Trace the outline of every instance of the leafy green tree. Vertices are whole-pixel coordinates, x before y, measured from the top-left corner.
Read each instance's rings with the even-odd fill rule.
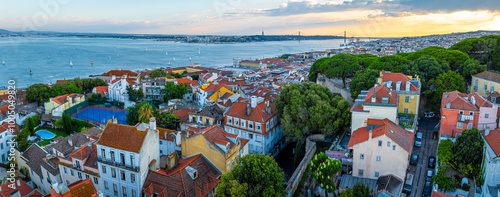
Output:
[[[28,137],[29,137],[31,133],[27,127],[24,127],[15,137],[15,139],[17,143],[19,150],[23,152],[30,147],[31,143],[28,141]]]
[[[63,113],[62,118],[62,122],[63,130],[66,134],[70,135],[74,130],[73,123],[71,116],[68,114]]]
[[[310,82],[316,82],[317,76],[318,73],[323,72],[324,66],[325,68],[325,63],[329,61],[330,58],[326,57],[322,58],[321,58],[315,61],[311,67],[308,77]]]
[[[172,99],[176,99],[183,98],[183,96],[187,93],[188,87],[187,89],[187,84],[181,84],[175,85],[175,83],[171,82],[166,82],[165,87],[166,88],[161,91],[165,94],[164,97],[164,102],[167,102]]]
[[[438,185],[439,191],[446,192],[453,192],[455,191],[458,184],[459,184],[457,180],[453,177],[448,177],[446,174],[446,165],[438,165],[438,171],[432,178],[434,182],[434,183]]]
[[[152,106],[145,102],[140,102],[142,103],[139,103],[134,106],[130,107],[127,109],[126,120],[127,124],[131,125],[135,125],[139,122],[145,122],[145,123],[149,122],[149,118],[152,117],[158,117],[159,115],[158,110],[157,112],[156,107],[152,107]],[[140,116],[141,112],[143,114]],[[151,110],[152,112],[149,111]]]
[[[280,94],[280,98],[276,104],[276,109],[279,117],[281,117],[281,123],[283,127],[283,131],[289,140],[297,141],[298,140],[304,140],[310,134],[317,133],[321,133],[329,135],[339,134],[343,131],[344,127],[350,125],[351,117],[349,102],[341,97],[333,97],[333,95],[327,88],[317,84],[310,82],[309,83],[293,84],[285,87]]]
[[[136,102],[142,100],[144,98],[144,94],[142,90],[142,88],[137,89],[137,90],[132,87],[133,86],[129,86],[126,88],[129,98],[130,101],[134,101]]]
[[[353,79],[349,84],[350,91],[351,93],[351,98],[356,99],[361,91],[363,90],[367,90],[374,86],[375,82],[376,83],[377,79],[380,75],[378,70],[370,69],[366,69],[358,71],[357,71]]]
[[[66,81],[63,85],[63,90],[65,90],[67,94],[72,93],[78,93],[82,92],[82,89],[80,88],[74,83],[70,81]]]
[[[453,160],[453,154],[452,150],[453,142],[449,139],[445,139],[447,140],[442,140],[439,142],[437,156],[439,159],[439,163],[445,165],[452,167],[454,167],[455,166]]]
[[[494,48],[492,52],[491,65],[491,69],[498,71],[500,71],[500,37],[496,39],[496,43]]]
[[[448,71],[448,72],[441,74],[434,79],[432,79],[428,82],[427,87],[426,95],[427,99],[427,105],[431,107],[432,110],[437,111],[440,107],[442,96],[444,92],[449,92],[457,90],[461,92],[465,92],[465,83],[461,75],[453,71]]]
[[[243,197],[247,196],[248,190],[248,184],[246,183],[241,183],[237,180],[234,177],[232,173],[226,173],[222,174],[220,182],[216,189],[216,192],[218,196],[225,197]]]
[[[476,173],[478,173],[474,168],[479,168],[482,161],[483,153],[484,140],[481,136],[481,132],[476,128],[466,129],[462,131],[462,135],[458,136],[455,143],[454,142],[452,147],[453,155],[453,159],[457,164],[460,171],[467,176],[471,178],[475,177]]]
[[[64,87],[60,84],[54,84],[50,89],[50,95],[51,97],[55,97],[66,94],[68,93],[64,90]]]
[[[486,70],[486,65],[481,65],[479,61],[474,59],[470,59],[460,64],[460,66],[458,68],[458,73],[462,75],[466,81],[466,82],[468,85],[471,81],[471,76],[478,73],[482,72]]]
[[[330,78],[335,77],[342,78],[343,82],[343,87],[347,86],[346,85],[345,79],[354,75],[356,71],[361,69],[359,62],[360,62],[359,58],[357,56],[350,54],[342,53],[332,57],[329,61],[325,62],[327,68],[324,72],[326,76],[326,77]]]
[[[30,117],[25,120],[25,128],[27,128],[30,133],[30,135],[33,135],[35,130],[35,127],[39,125],[40,123],[40,117],[39,115],[35,115],[35,116]]]
[[[167,75],[170,75],[176,78],[183,78],[183,76],[181,74],[172,72],[171,73],[167,73]]]
[[[91,102],[95,102],[99,100],[103,100],[104,99],[105,101],[105,98],[102,97],[100,93],[96,93],[92,94],[88,100]]]
[[[382,70],[394,72],[401,72],[401,66],[407,64],[408,60],[405,58],[401,56],[397,55],[390,55],[388,56],[383,56],[373,61],[369,66],[370,69],[378,70]]]
[[[336,186],[334,182],[335,175],[342,169],[342,164],[339,160],[330,158],[323,152],[322,152],[315,155],[311,161],[309,165],[314,178],[321,188],[325,190],[325,196],[327,196],[327,192],[334,192]]]
[[[153,71],[149,74],[150,77],[154,79],[154,78],[161,77],[165,77],[167,75],[166,72],[162,71],[164,70],[158,69]]]
[[[47,85],[38,83],[40,84],[34,84],[28,87],[28,88],[26,91],[26,99],[30,102],[37,102],[38,105],[42,104],[49,100],[50,96],[50,89]]]
[[[217,195],[224,196],[232,196],[233,194],[237,196],[285,196],[285,187],[284,182],[285,176],[283,170],[278,165],[271,155],[249,154],[242,157],[238,157],[235,165],[232,170],[222,175],[219,185],[216,190]]]
[[[191,77],[192,80],[197,81],[199,79],[199,75],[197,74],[193,75]]]
[[[349,189],[344,190],[340,193],[340,197],[356,197],[354,194],[353,190],[351,188],[347,188]]]
[[[370,190],[369,186],[359,182],[355,184],[353,188],[353,192],[355,197],[370,197]]]
[[[419,76],[424,79],[424,82],[432,79],[445,72],[449,71],[450,69],[449,65],[447,63],[441,64],[437,61],[437,59],[431,56],[424,56],[419,58],[413,62],[413,66],[417,67],[419,72]]]
[[[175,115],[170,113],[166,113],[159,116],[159,127],[168,129],[175,130],[178,128],[179,117]]]
[[[442,47],[438,47],[434,46],[435,47],[429,47],[412,53],[408,53],[405,57],[409,60],[414,61],[422,57],[429,56],[433,57],[437,60],[439,64],[445,65],[449,65],[451,70],[456,70],[460,64],[468,59],[469,59],[468,55],[460,51],[456,50],[449,50]]]
[[[500,36],[496,35],[487,35],[489,36],[484,36],[477,38],[468,38],[461,41],[450,47],[449,50],[458,50],[469,55],[471,59],[472,58],[478,60],[481,64],[485,64],[489,63],[492,59],[492,53],[496,44],[500,38]]]

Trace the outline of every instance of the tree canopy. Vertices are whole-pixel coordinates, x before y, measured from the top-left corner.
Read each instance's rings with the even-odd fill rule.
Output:
[[[462,76],[463,76],[467,84],[469,84],[470,83],[472,78],[471,77],[472,75],[485,71],[487,66],[485,65],[481,65],[479,61],[474,59],[468,59],[468,60],[462,63],[458,68],[458,73]]]
[[[357,182],[352,189],[350,188],[341,192],[340,195],[340,197],[370,197],[370,187],[360,182]]]
[[[164,102],[167,102],[172,99],[176,99],[183,98],[183,97],[187,92],[188,88],[186,83],[182,84],[183,83],[176,85],[175,83],[171,82],[166,82],[165,87],[166,88],[161,91],[165,94],[164,97]]]
[[[317,84],[310,82],[309,83],[293,84],[285,87],[280,94],[280,98],[276,104],[276,109],[279,117],[281,117],[281,123],[283,127],[283,131],[289,140],[303,140],[309,135],[315,133],[323,133],[329,135],[342,133],[344,127],[350,125],[351,118],[350,105],[346,100],[339,96],[333,97],[333,95],[327,88]]]
[[[34,84],[28,87],[28,88],[26,91],[26,99],[30,102],[37,102],[38,105],[45,103],[50,97],[50,87],[44,84],[39,84]]]
[[[441,74],[434,79],[430,80],[427,85],[428,87],[426,93],[427,101],[426,105],[431,107],[432,110],[436,111],[440,108],[442,96],[444,92],[449,92],[457,90],[461,92],[465,92],[465,84],[464,80],[461,75],[453,71],[448,71],[448,72]]]
[[[490,35],[488,36],[484,36],[477,38],[468,38],[461,41],[455,44],[448,49],[451,50],[458,50],[469,55],[471,59],[472,58],[480,61],[480,64],[485,64],[491,65],[491,60],[492,62],[494,48],[497,46],[500,39],[500,36],[496,35]],[[491,68],[497,70],[499,68]]]
[[[134,102],[140,101],[144,98],[144,94],[142,90],[142,88],[136,89],[135,89],[131,86],[129,86],[126,88],[129,99],[131,101],[136,101]]]
[[[470,177],[474,177],[478,172],[474,172],[476,171],[472,170],[480,167],[482,161],[484,141],[481,136],[481,132],[476,128],[466,129],[462,131],[462,135],[457,137],[455,142],[451,148],[453,152],[453,159],[456,163],[460,171]]]
[[[180,119],[179,117],[171,113],[167,113],[165,114],[161,114],[159,117],[159,127],[173,130],[177,130],[178,126],[178,123]]]
[[[309,77],[310,81],[314,80],[315,81],[318,73],[324,73],[326,77],[330,78],[335,77],[342,78],[343,82],[343,86],[345,87],[345,79],[354,75],[356,71],[361,69],[361,65],[359,64],[363,61],[357,56],[352,54],[343,53],[335,55],[330,58],[322,58],[318,60],[312,65]]]
[[[146,102],[143,102],[139,103],[134,106],[130,107],[127,109],[126,120],[127,124],[131,125],[135,125],[139,122],[145,122],[145,123],[149,122],[149,118],[159,116],[159,114],[155,107],[153,107],[147,103]]]
[[[285,175],[272,156],[259,154],[249,154],[242,157],[238,157],[235,165],[232,170],[227,172],[222,175],[220,182],[216,190],[217,195],[222,197],[235,196],[281,196],[285,196],[285,187],[284,183]]]
[[[374,86],[380,74],[378,70],[370,69],[366,69],[358,71],[357,71],[353,79],[349,84],[350,91],[351,93],[351,98],[356,99],[361,91],[363,90],[367,90]]]
[[[323,152],[316,154],[310,162],[309,166],[314,178],[321,188],[325,190],[325,192],[334,192],[336,186],[334,182],[335,175],[342,169],[342,164],[339,160],[330,158]]]

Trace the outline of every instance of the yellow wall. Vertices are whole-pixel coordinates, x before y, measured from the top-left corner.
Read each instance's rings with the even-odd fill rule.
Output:
[[[236,145],[227,154],[218,147],[218,146],[211,142],[201,134],[196,135],[192,136],[186,138],[183,133],[182,139],[181,146],[182,157],[189,157],[200,153],[204,155],[210,162],[222,172],[227,172],[227,163],[231,163],[233,158],[235,159],[236,155],[238,155],[240,145]]]
[[[252,66],[257,67],[260,65],[257,63],[251,63],[241,62],[240,65],[245,66]]]
[[[68,97],[68,102],[64,103],[63,106],[63,111],[71,107],[84,101],[85,101],[85,96],[81,97],[78,97],[73,101],[71,97],[69,99]],[[49,99],[49,101],[45,103],[45,108],[46,114],[50,114],[54,109],[60,106],[61,105],[57,103],[51,99]]]
[[[0,95],[4,95],[7,94],[8,90],[6,89],[4,90],[0,90]]]
[[[192,114],[189,121],[192,121],[192,117],[195,117],[196,118],[196,122],[195,123],[199,122],[199,117],[203,118],[202,119],[201,124],[205,124],[206,120],[206,118],[209,118],[209,125],[214,125],[214,118],[206,116],[201,116]]]
[[[489,81],[482,79],[473,77],[471,85],[470,90],[471,93],[476,92],[482,96],[486,98],[489,94],[491,90],[491,86],[494,85],[494,91],[499,92],[500,92],[500,84],[495,82]],[[475,87],[476,79],[478,82],[478,86],[476,91]],[[486,83],[487,85],[487,90],[484,89],[484,84]]]
[[[408,113],[415,114],[419,113],[418,112],[418,102],[420,98],[420,96],[418,95],[404,94],[400,94],[399,97],[399,105],[398,103],[399,109],[399,113],[404,113],[404,108],[408,108]],[[409,103],[405,103],[405,97],[409,96]],[[412,95],[415,98],[411,99]]]
[[[230,94],[234,94],[233,92],[228,89],[224,87],[221,87],[218,91],[215,92],[210,96],[210,100],[215,100],[213,101],[218,102],[218,93],[219,91],[221,96],[225,94],[227,92],[232,93]]]

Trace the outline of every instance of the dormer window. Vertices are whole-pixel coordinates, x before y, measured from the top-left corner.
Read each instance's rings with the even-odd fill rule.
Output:
[[[189,175],[192,179],[196,179],[198,176],[197,170],[194,168],[190,166],[187,166],[185,169]]]
[[[389,98],[387,97],[382,97],[382,103],[384,104],[388,104],[389,102]]]
[[[447,101],[446,109],[447,107],[449,109],[451,105],[450,101]]]

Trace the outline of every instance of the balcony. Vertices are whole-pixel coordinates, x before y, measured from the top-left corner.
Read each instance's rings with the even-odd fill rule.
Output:
[[[469,120],[473,120],[472,121],[474,120],[474,116],[472,115],[459,114],[458,119],[459,122],[469,122]]]
[[[129,165],[124,164],[120,162],[112,161],[111,160],[100,157],[98,157],[98,161],[105,164],[121,168],[132,171],[137,172],[141,171],[140,170],[140,168]]]

